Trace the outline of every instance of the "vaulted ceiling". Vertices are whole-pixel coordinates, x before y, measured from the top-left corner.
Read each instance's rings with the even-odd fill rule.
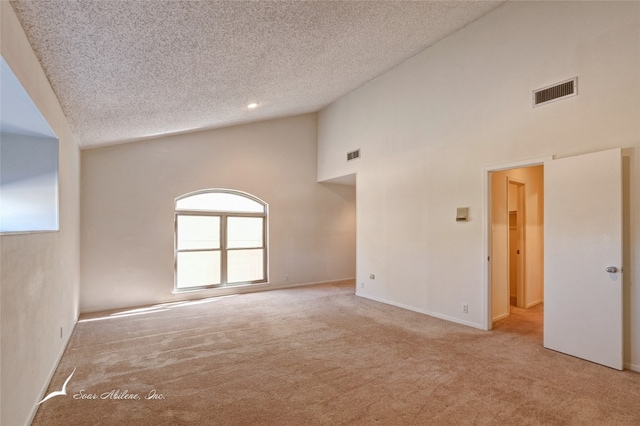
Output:
[[[371,80],[501,5],[504,1],[283,1],[86,0],[10,0],[58,98],[82,149],[126,142],[158,135],[225,126],[316,111]],[[247,105],[253,101],[259,105],[251,110]]]

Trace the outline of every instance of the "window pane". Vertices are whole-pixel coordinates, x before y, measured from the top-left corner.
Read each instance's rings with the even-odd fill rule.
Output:
[[[200,216],[178,215],[177,242],[177,250],[202,249],[216,249],[220,248],[220,217],[216,216]]]
[[[227,217],[227,248],[252,248],[263,247],[263,218],[245,217]]]
[[[179,252],[177,255],[177,279],[176,288],[182,288],[195,287],[211,285],[216,285],[221,283],[220,264],[220,251],[208,251],[206,252]]]
[[[264,278],[263,249],[254,249],[252,250],[229,250],[227,258],[228,266],[227,270],[228,278],[228,283],[236,283],[263,280]]]
[[[265,205],[251,199],[240,195],[222,192],[208,192],[190,196],[177,200],[176,205],[176,210],[191,210],[214,211],[240,212],[255,213],[265,213]]]

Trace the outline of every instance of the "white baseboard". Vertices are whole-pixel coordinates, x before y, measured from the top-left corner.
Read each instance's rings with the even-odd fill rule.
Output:
[[[356,296],[382,303],[420,313],[444,320],[479,329],[484,330],[482,324],[478,324],[473,322],[461,320],[461,319],[437,313],[388,300],[383,298],[380,298],[360,293],[356,289]],[[640,373],[640,364],[624,363],[624,369]],[[494,322],[507,317],[509,314],[508,312],[493,319]],[[530,307],[543,302],[542,300],[541,300],[529,305]]]
[[[526,306],[527,309],[537,305],[543,303],[543,299],[539,299],[539,300],[532,302],[528,303]]]
[[[27,425],[30,425],[33,421],[38,409],[38,404],[44,397],[45,393],[48,388],[53,377],[57,369],[63,355],[68,345],[73,334],[78,321],[77,317],[70,330],[65,338],[64,342],[54,364],[53,365],[48,374],[47,380],[43,384],[39,393],[38,400],[33,402],[34,404],[28,419]]]
[[[355,286],[355,277],[350,278],[346,278],[322,281],[303,283],[288,284],[272,286],[267,290],[275,290],[289,288],[302,287],[316,285],[327,284],[331,284],[350,281],[354,281],[353,282]]]
[[[492,322],[495,322],[503,319],[508,317],[511,314],[508,312],[497,316],[493,318],[492,317]]]
[[[639,372],[640,374],[640,365],[628,363],[624,363],[624,369],[630,370],[635,372]]]
[[[399,303],[385,299],[359,293],[356,290],[356,296],[382,303],[398,307],[404,309],[420,313],[451,322],[475,328],[479,329],[484,330],[484,327],[480,324],[469,321],[467,321],[457,318],[423,309]]]
[[[173,292],[171,298],[166,298],[153,301],[142,302],[131,305],[119,306],[107,305],[94,307],[85,310],[81,310],[80,314],[90,314],[111,311],[115,311],[132,309],[169,303],[186,301],[239,294],[259,292],[290,288],[324,284],[328,284],[349,281],[355,282],[355,277],[303,283],[295,283],[273,284],[269,282],[263,283],[214,288],[210,289],[203,289]]]

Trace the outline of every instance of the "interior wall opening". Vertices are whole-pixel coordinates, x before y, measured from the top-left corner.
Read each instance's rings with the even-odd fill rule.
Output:
[[[537,165],[490,172],[490,246],[489,253],[490,281],[490,317],[492,325],[507,318],[515,312],[542,326],[544,264],[543,259],[544,210],[543,165]],[[537,309],[528,312],[533,306]]]

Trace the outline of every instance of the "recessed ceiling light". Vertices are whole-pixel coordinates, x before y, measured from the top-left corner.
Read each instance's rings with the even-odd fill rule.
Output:
[[[246,108],[253,109],[257,108],[258,104],[254,102],[253,103],[249,103]]]

